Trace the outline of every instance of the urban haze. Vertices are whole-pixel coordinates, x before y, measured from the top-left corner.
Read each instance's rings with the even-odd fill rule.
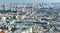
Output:
[[[60,33],[60,0],[0,0],[0,33]]]

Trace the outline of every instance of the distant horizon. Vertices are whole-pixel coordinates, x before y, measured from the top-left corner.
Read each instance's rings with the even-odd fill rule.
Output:
[[[34,4],[45,3],[60,3],[60,0],[0,0],[0,4]]]

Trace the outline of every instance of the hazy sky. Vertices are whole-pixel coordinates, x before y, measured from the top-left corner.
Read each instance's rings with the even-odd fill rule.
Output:
[[[7,3],[17,3],[22,4],[26,4],[29,3],[27,4],[31,3],[36,4],[34,3],[39,3],[43,2],[48,3],[56,2],[60,2],[60,0],[0,0],[0,3],[4,3],[2,4]]]

